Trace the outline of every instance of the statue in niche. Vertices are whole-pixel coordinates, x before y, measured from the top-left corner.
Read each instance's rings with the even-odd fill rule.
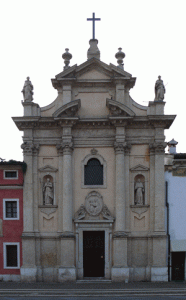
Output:
[[[53,205],[54,196],[53,185],[53,184],[50,180],[50,178],[47,178],[47,180],[44,184],[43,187],[43,191],[44,205]]]
[[[163,101],[165,92],[166,92],[165,87],[163,83],[163,79],[162,81],[161,76],[158,76],[158,79],[155,84],[155,100],[153,101]]]
[[[27,79],[24,84],[23,90],[22,91],[24,99],[24,101],[29,102],[33,100],[33,86],[31,82],[29,77],[27,77]]]
[[[140,179],[138,179],[135,184],[135,189],[134,187],[135,191],[135,205],[144,205],[144,193],[145,191],[144,186]]]

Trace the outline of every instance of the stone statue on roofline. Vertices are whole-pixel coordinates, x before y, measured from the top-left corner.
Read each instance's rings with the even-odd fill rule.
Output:
[[[22,91],[24,99],[25,102],[29,102],[33,101],[33,86],[31,82],[29,77],[27,77],[27,79],[24,84],[23,90]]]
[[[166,92],[165,87],[163,83],[163,79],[162,81],[161,76],[158,76],[158,79],[155,84],[155,100],[153,101],[163,101],[165,92]]]

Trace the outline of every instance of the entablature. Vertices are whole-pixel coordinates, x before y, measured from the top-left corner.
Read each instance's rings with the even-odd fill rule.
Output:
[[[13,121],[14,121],[19,130],[32,129],[46,129],[57,128],[67,126],[72,126],[76,125],[85,126],[91,127],[90,126],[101,128],[107,126],[124,126],[127,128],[139,129],[140,128],[154,128],[159,127],[165,129],[169,128],[173,122],[176,116],[174,115],[165,115],[157,116],[159,115],[151,116],[119,116],[108,116],[105,118],[81,118],[81,120],[78,116],[72,117],[17,117],[13,117]]]

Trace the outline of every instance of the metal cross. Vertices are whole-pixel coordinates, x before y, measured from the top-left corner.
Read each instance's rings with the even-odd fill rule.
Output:
[[[99,21],[102,19],[98,18],[95,18],[95,13],[93,13],[93,17],[91,18],[87,18],[87,21],[93,21],[93,39],[95,39],[95,21]]]

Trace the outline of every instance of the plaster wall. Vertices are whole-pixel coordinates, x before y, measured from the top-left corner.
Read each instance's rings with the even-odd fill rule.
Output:
[[[185,215],[186,209],[186,192],[185,194],[186,186],[186,177],[177,176],[173,176],[171,172],[166,171],[165,174],[165,179],[168,183],[168,200],[169,204],[170,224],[170,232],[171,240],[181,240],[186,239]]]
[[[139,164],[140,164],[146,167],[149,167],[150,158],[149,151],[149,145],[133,145],[131,149],[130,158],[130,168],[134,167]]]
[[[94,94],[90,93],[80,93],[78,94],[78,98],[81,99],[81,107],[79,111],[79,115],[81,119],[83,117],[88,118],[92,118],[107,117],[105,116],[109,115],[109,111],[107,107],[106,106],[106,98],[110,98],[109,93],[97,93],[95,92]]]
[[[56,146],[48,145],[43,145],[45,146],[41,146],[40,149],[38,157],[38,166],[39,168],[43,167],[47,165],[49,165],[56,168],[58,167],[58,156]]]
[[[0,183],[1,187],[0,192],[0,245],[0,279],[2,275],[3,280],[15,280],[19,277],[12,277],[12,275],[18,276],[20,273],[20,269],[4,269],[4,263],[3,243],[19,243],[20,253],[20,268],[22,264],[22,241],[21,237],[23,230],[23,186],[22,188],[23,182],[23,173],[21,169],[18,169],[18,179],[12,179],[8,180],[3,178],[3,170],[16,170],[18,168],[14,165],[11,166],[4,166],[4,169],[0,169]],[[19,199],[19,220],[3,220],[3,199]]]

